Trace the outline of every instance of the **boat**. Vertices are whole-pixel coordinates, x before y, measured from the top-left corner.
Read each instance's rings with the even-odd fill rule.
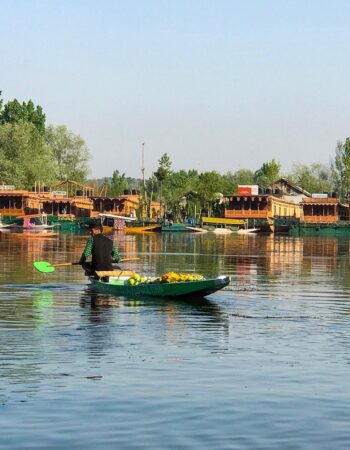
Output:
[[[163,283],[159,282],[149,283],[143,283],[136,285],[127,284],[127,281],[116,277],[110,277],[108,282],[92,277],[89,278],[93,288],[99,292],[118,296],[131,297],[165,297],[169,298],[202,297],[209,295],[223,288],[228,285],[230,281],[229,276],[220,276],[210,279],[203,279],[196,281],[190,281],[171,283]]]
[[[187,225],[180,223],[169,223],[169,224],[161,226],[161,230],[159,231],[166,232],[189,232],[193,233],[200,232],[204,232],[206,231],[201,228],[195,227]]]
[[[58,225],[59,224],[52,225],[48,225],[47,220],[47,216],[44,212],[43,214],[21,215],[16,217],[17,220],[21,220],[24,222],[21,224],[13,224],[12,223],[11,228],[18,228],[26,230],[48,230],[52,229]]]
[[[137,219],[130,217],[126,216],[122,216],[108,213],[99,213],[98,215],[101,219],[101,223],[103,227],[103,232],[106,233],[111,233],[115,231],[123,231],[125,228],[125,223],[134,221]]]
[[[140,233],[144,233],[151,232],[161,231],[161,225],[159,224],[154,224],[150,225],[138,226],[131,225],[133,226],[127,226],[124,228],[124,232],[128,234]]]

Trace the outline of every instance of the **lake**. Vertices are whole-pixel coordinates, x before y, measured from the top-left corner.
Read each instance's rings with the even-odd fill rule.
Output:
[[[0,239],[0,391],[1,419],[0,448],[7,449],[190,449],[347,449],[350,445],[350,243],[349,238],[268,236],[251,235],[171,234],[115,235],[114,240],[123,256],[138,256],[140,260],[124,263],[123,267],[149,275],[158,275],[171,270],[209,275],[228,274],[232,281],[228,287],[202,300],[180,301],[129,299],[96,294],[91,291],[80,267],[61,268],[49,275],[33,271],[32,262],[38,260],[61,262],[78,260],[87,236],[67,234],[51,239],[19,239],[2,232]]]

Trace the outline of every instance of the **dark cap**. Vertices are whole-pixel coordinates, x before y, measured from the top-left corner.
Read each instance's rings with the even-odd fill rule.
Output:
[[[89,225],[89,230],[96,229],[94,230],[98,230],[102,232],[103,231],[103,227],[101,223],[99,222],[91,222]]]

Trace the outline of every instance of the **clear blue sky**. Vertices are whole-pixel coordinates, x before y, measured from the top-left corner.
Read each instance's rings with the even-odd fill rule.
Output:
[[[227,0],[111,1],[69,0],[51,1],[17,0],[2,3],[0,22],[1,54],[0,86],[4,99],[32,100],[43,107],[49,124],[63,124],[85,139],[93,157],[91,165],[93,177],[109,176],[115,168],[131,176],[141,176],[141,144],[145,141],[145,158],[146,176],[156,169],[158,160],[163,153],[168,152],[175,169],[217,170],[223,173],[243,168],[258,169],[262,163],[275,158],[286,172],[293,163],[329,162],[338,140],[343,140],[350,135],[350,64],[349,54],[350,34],[350,2],[343,0],[289,0]]]

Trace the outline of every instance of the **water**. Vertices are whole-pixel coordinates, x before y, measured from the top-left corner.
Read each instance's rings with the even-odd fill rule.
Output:
[[[345,238],[293,238],[282,236],[230,236],[167,234],[118,236],[115,241],[123,255],[141,257],[123,267],[151,275],[173,270],[196,272],[211,276],[228,273],[233,280],[228,287],[203,300],[193,302],[129,299],[93,294],[79,267],[57,269],[55,273],[44,275],[32,270],[32,260],[73,261],[79,258],[85,242],[85,237],[63,234],[57,239],[35,240],[12,238],[3,233],[0,237],[0,422],[0,448],[9,449],[159,449],[281,449],[344,449],[350,447],[350,340],[349,331],[350,297],[349,240]]]

